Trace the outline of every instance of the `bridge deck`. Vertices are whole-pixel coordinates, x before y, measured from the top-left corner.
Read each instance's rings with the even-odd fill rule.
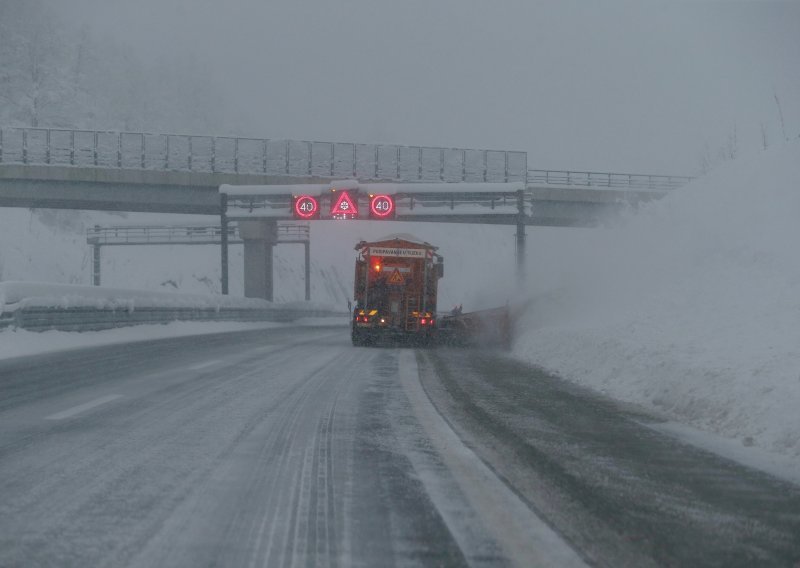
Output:
[[[391,181],[411,184],[422,182],[524,182],[527,223],[570,226],[593,224],[599,216],[628,205],[649,201],[689,182],[689,177],[615,173],[562,171],[528,169],[526,152],[261,139],[184,135],[27,128],[0,128],[0,206],[203,214],[220,215],[220,185],[284,185],[325,183],[333,179],[355,178],[364,181]],[[429,197],[424,207],[398,207],[398,219],[418,221],[496,223],[517,223],[516,211],[497,209],[493,200],[473,200],[457,211],[452,199]],[[292,217],[283,205],[270,216],[284,220]]]

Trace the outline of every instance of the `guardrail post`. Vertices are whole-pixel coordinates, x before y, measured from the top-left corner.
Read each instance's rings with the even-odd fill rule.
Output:
[[[229,291],[228,273],[229,266],[228,255],[228,233],[229,227],[227,215],[227,202],[228,196],[224,193],[220,193],[220,200],[221,246],[221,291],[223,295],[228,295]]]
[[[216,137],[211,137],[211,172],[216,174]]]
[[[398,145],[397,150],[396,158],[397,174],[396,179],[399,180],[401,179],[401,149]]]
[[[330,176],[332,177],[334,176],[335,164],[335,143],[331,143],[330,162]]]
[[[3,131],[0,127],[0,164],[3,160]]]
[[[266,174],[268,165],[268,140],[264,139],[262,142],[262,165],[263,173]]]
[[[313,160],[313,145],[311,141],[307,142],[308,154],[308,161],[307,165],[308,169],[308,175],[310,176],[312,175],[313,167],[312,158]]]
[[[466,182],[466,150],[462,150],[462,182]]]
[[[94,166],[98,166],[98,133],[95,131],[93,134],[93,162]]]
[[[379,151],[380,146],[376,144],[375,149],[375,174],[374,179],[379,179],[379,175],[380,171],[379,166],[379,160],[380,156]]]
[[[165,141],[165,160],[164,162],[165,166],[165,170],[169,170],[169,156],[170,152],[169,145],[170,136],[169,135],[165,135],[166,140]]]
[[[305,274],[305,300],[309,302],[311,298],[310,265],[310,235],[308,240],[302,244],[304,244],[304,252]]]
[[[504,179],[505,183],[508,183],[509,179],[509,162],[508,151],[504,152],[505,162],[505,166]]]
[[[444,173],[445,167],[444,163],[445,159],[445,153],[444,148],[440,148],[440,181],[444,181]]]
[[[193,137],[189,135],[188,140],[188,155],[187,160],[188,170],[192,172],[192,165],[193,143]]]
[[[290,174],[290,149],[291,147],[290,140],[286,140],[285,159],[285,174],[288,175]]]
[[[422,181],[423,175],[423,149],[420,147],[418,150],[418,179]]]
[[[122,167],[122,134],[123,133],[119,132],[117,138],[117,167],[121,169]]]
[[[525,248],[526,242],[525,223],[526,219],[525,210],[525,194],[524,190],[517,190],[517,204],[518,210],[516,228],[516,248],[517,276],[518,286],[523,289],[525,282]]]
[[[141,136],[141,167],[142,169],[146,169],[146,144],[145,139],[146,141],[145,134],[143,133],[139,136]]]
[[[353,168],[352,169],[353,177],[355,180],[358,176],[357,175],[357,153],[356,149],[357,147],[355,143],[353,143],[352,148],[352,164]]]
[[[75,165],[75,132],[74,130],[70,132],[70,165]]]
[[[239,171],[239,138],[235,138],[234,141],[234,170],[237,174]]]
[[[47,128],[46,133],[46,155],[45,160],[46,164],[51,164],[51,130]]]
[[[483,154],[483,182],[487,182],[488,176],[488,151],[484,149]]]
[[[27,136],[27,130],[23,128],[22,135],[22,151],[23,163],[26,164],[28,163]]]

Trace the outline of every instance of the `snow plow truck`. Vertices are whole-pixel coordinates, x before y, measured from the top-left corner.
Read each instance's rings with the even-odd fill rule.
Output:
[[[437,314],[438,281],[445,275],[443,257],[437,253],[437,247],[409,235],[399,235],[372,242],[360,241],[355,248],[358,254],[355,265],[354,290],[355,305],[352,316],[352,342],[354,346],[365,346],[387,341],[426,345],[438,344],[467,345],[477,343],[484,345],[507,345],[511,339],[508,307],[463,314],[459,309],[447,314]]]

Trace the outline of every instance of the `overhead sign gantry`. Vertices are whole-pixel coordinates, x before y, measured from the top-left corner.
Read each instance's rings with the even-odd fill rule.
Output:
[[[525,198],[526,188],[523,182],[496,183],[464,182],[364,183],[351,179],[318,184],[269,185],[220,185],[221,204],[223,293],[227,293],[227,224],[229,220],[237,220],[244,236],[246,261],[245,291],[248,296],[272,299],[271,275],[273,235],[275,222],[290,220],[313,223],[319,220],[350,221],[354,220],[481,223],[513,225],[517,227],[517,260],[520,276],[524,251],[525,224],[530,212],[530,200]]]
[[[524,193],[525,187],[523,182],[499,183],[361,183],[355,180],[341,180],[323,184],[274,185],[224,185],[220,187],[226,214],[230,219],[253,218],[306,221],[321,220],[385,220],[517,224],[520,216],[528,214]]]

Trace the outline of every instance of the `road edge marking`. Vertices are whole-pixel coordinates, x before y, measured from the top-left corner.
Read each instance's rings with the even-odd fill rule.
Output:
[[[123,395],[109,395],[89,401],[83,404],[72,407],[60,412],[45,417],[45,420],[55,421],[69,418],[86,411],[115,400],[122,398]]]
[[[528,567],[540,566],[585,567],[585,563],[578,553],[544,521],[538,516],[462,441],[436,409],[425,392],[420,381],[416,356],[413,351],[401,351],[398,365],[400,380],[414,413],[432,445],[453,476],[472,507],[512,565]],[[447,523],[446,516],[434,500],[435,505]]]

